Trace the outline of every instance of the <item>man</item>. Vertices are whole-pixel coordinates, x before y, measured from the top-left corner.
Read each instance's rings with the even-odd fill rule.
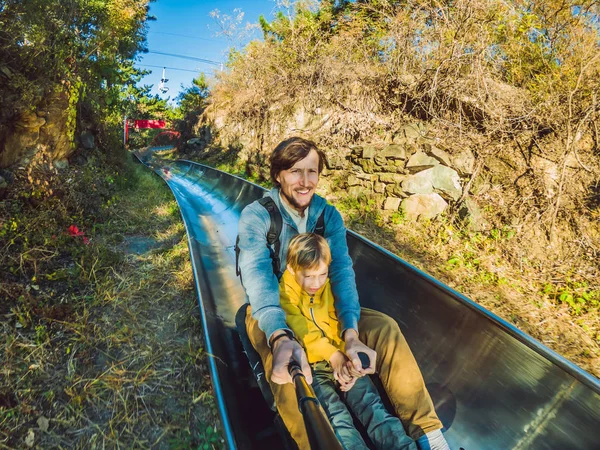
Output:
[[[274,273],[273,256],[285,262],[290,239],[298,233],[314,232],[321,215],[324,223],[324,236],[331,250],[332,258],[329,273],[340,329],[340,336],[345,342],[345,352],[357,371],[363,374],[378,372],[389,398],[412,438],[416,440],[421,449],[449,449],[441,432],[442,425],[437,416],[416,362],[396,322],[384,314],[365,308],[360,308],[352,263],[348,253],[345,228],[340,213],[315,193],[326,158],[313,142],[296,137],[281,142],[274,150],[270,160],[270,174],[275,187],[268,193],[281,215],[283,223],[279,238],[280,244],[279,255],[273,255],[267,243],[267,237],[271,224],[271,214],[256,200],[242,211],[239,224],[240,269],[250,306],[246,321],[249,338],[261,357],[280,415],[301,450],[310,448],[288,369],[290,359],[299,361],[308,383],[313,382],[305,351],[295,339],[285,320],[285,314],[280,305],[278,279],[279,273]],[[371,364],[367,369],[363,369],[358,355],[359,351],[367,354]]]

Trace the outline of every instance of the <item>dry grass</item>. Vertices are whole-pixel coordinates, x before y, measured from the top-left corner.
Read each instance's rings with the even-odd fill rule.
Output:
[[[2,295],[5,299],[1,313],[2,338],[0,348],[2,386],[0,390],[0,448],[221,448],[223,444],[217,429],[217,414],[213,401],[185,235],[175,203],[166,187],[145,168],[130,166],[120,172],[124,184],[108,183],[110,206],[102,213],[89,217],[83,214],[78,218],[91,244],[62,235],[58,226],[65,218],[45,209],[50,204],[45,199],[34,209],[22,204],[16,217],[20,223],[32,216],[55,217],[45,222],[47,229],[40,228],[41,224],[3,235],[3,248],[9,250],[11,257],[3,260]],[[60,234],[61,246],[25,245],[37,234]],[[93,166],[97,179],[101,179],[104,169]],[[86,176],[71,169],[64,176]],[[14,244],[10,244],[16,232],[21,232]],[[35,266],[35,281],[30,280]],[[27,264],[18,264],[24,257]]]
[[[567,272],[565,267],[557,264],[532,264],[519,255],[527,254],[532,242],[527,243],[517,235],[496,229],[489,232],[474,232],[463,226],[445,219],[434,222],[406,223],[400,214],[381,211],[366,199],[358,200],[350,198],[342,191],[332,193],[349,227],[470,298],[597,377],[600,376],[600,320],[598,304],[600,297],[600,268],[592,261],[582,261]],[[580,299],[584,292],[592,296],[592,302],[582,304],[579,312],[559,297],[565,292]]]

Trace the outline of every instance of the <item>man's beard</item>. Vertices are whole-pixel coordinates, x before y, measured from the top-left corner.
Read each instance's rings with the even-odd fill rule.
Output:
[[[300,212],[304,212],[308,207],[310,203],[311,200],[312,202],[312,196],[311,194],[310,200],[306,206],[303,206],[297,203],[297,202],[293,197],[291,198],[282,190],[281,189],[281,193],[283,196],[291,206],[295,209]]]

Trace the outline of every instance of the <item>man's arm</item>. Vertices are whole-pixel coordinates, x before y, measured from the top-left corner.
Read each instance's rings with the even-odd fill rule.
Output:
[[[332,261],[329,270],[329,274],[332,290],[335,300],[335,307],[338,319],[340,323],[342,336],[347,329],[351,329],[358,330],[358,321],[360,317],[360,307],[355,279],[355,274],[352,265],[352,261],[349,255],[346,237],[346,229],[344,225],[342,217],[335,207],[328,205],[325,214],[325,237],[330,247],[332,257]]]
[[[269,248],[267,246],[266,234],[270,226],[270,215],[259,203],[255,202],[244,209],[241,214],[238,229],[240,256],[239,264],[245,290],[252,308],[252,315],[258,322],[259,327],[265,334],[273,355],[273,369],[271,378],[275,383],[284,384],[292,381],[288,371],[288,367],[291,359],[298,361],[308,383],[312,383],[312,376],[305,352],[298,342],[286,336],[278,338],[288,327],[285,321],[285,314],[280,305],[278,280],[273,271]]]
[[[259,327],[266,335],[269,341],[274,333],[278,329],[288,329],[285,319],[285,314],[280,305],[278,280],[272,269],[272,261],[266,239],[266,235],[270,225],[270,217],[265,208],[255,202],[244,209],[241,214],[238,230],[240,254],[239,265],[245,290],[252,308],[252,315],[258,322]]]
[[[358,331],[358,321],[360,317],[360,307],[355,279],[355,275],[347,245],[346,230],[340,213],[332,206],[326,206],[331,210],[326,212],[325,237],[329,244],[332,255],[332,260],[329,273],[331,285],[335,300],[335,307],[341,330],[341,336],[345,343],[345,353],[352,363],[357,373],[363,375],[375,372],[377,353],[365,345],[360,341]],[[358,353],[366,353],[369,358],[370,364],[369,368],[363,369]]]

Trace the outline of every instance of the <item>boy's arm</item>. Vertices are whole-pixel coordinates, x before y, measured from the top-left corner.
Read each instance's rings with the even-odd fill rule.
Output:
[[[340,325],[342,338],[345,331],[349,329],[358,330],[358,321],[360,317],[360,308],[355,279],[355,274],[352,265],[352,261],[349,255],[346,237],[346,229],[344,225],[342,217],[335,207],[328,205],[325,214],[325,237],[329,245],[332,256],[332,261],[329,270],[329,274],[332,291],[335,299],[335,307]]]
[[[296,337],[304,346],[308,354],[313,357],[312,359],[329,361],[332,355],[338,350],[330,341],[312,321],[303,315],[299,307],[291,303],[287,294],[284,292],[281,293],[281,305],[286,315],[286,320]]]

